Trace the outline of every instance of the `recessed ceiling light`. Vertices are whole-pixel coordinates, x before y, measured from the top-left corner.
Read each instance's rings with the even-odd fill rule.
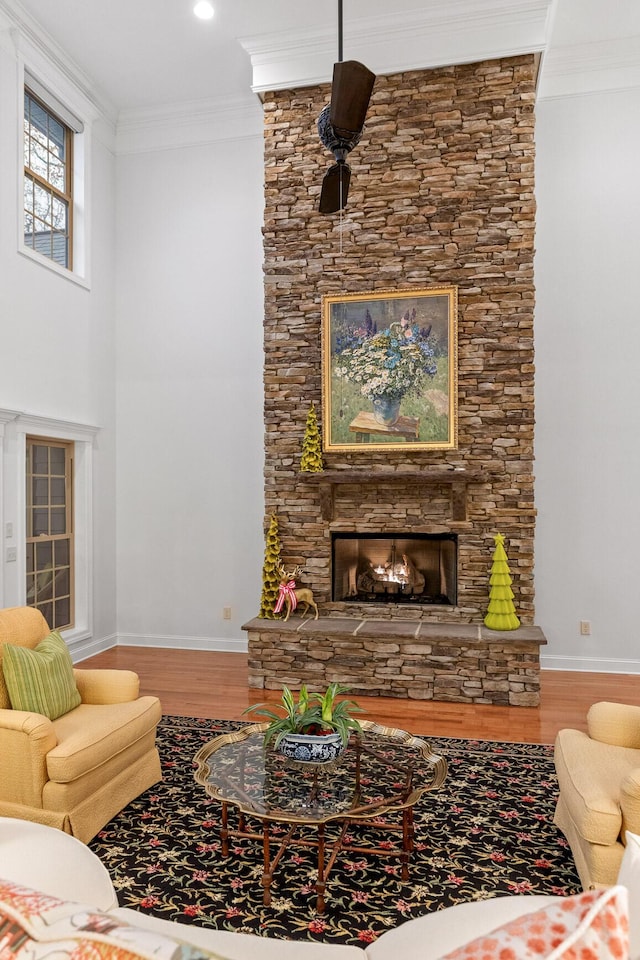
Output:
[[[199,18],[205,20],[213,18],[214,14],[214,9],[211,3],[206,0],[200,0],[200,2],[196,3],[193,9],[194,14]]]

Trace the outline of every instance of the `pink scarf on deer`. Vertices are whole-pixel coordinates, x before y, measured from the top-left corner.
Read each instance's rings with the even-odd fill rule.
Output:
[[[291,609],[295,610],[297,606],[297,598],[295,594],[295,580],[291,580],[286,583],[280,583],[278,598],[274,607],[274,613],[279,613],[283,609],[286,599],[289,597]]]

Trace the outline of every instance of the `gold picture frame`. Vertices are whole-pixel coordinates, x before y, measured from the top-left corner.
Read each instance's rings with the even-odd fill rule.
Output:
[[[323,447],[325,452],[362,452],[374,450],[401,450],[410,451],[452,449],[457,446],[457,286],[325,296],[322,301]]]

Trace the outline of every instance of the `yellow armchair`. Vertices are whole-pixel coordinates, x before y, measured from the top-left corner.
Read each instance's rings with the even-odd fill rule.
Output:
[[[587,716],[587,732],[564,728],[557,734],[554,756],[560,790],[554,820],[566,836],[573,854],[577,870],[584,889],[604,887],[616,883],[624,851],[626,830],[636,834],[640,833],[640,706],[598,701],[589,710]]]
[[[156,728],[161,716],[160,701],[154,696],[139,697],[139,679],[134,672],[122,670],[74,670],[75,681],[81,698],[81,704],[53,721],[40,714],[12,709],[1,666],[4,643],[8,643],[33,649],[51,632],[41,613],[34,608],[18,607],[0,610],[0,815],[38,822],[61,829],[86,843],[114,816],[136,797],[161,779],[160,761],[156,745]]]

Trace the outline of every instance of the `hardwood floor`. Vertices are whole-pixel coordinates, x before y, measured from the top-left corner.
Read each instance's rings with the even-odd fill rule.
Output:
[[[366,711],[365,718],[424,735],[540,743],[553,743],[557,731],[565,726],[586,729],[586,712],[593,702],[604,700],[640,704],[640,677],[633,675],[541,671],[541,703],[538,708],[493,706],[373,697],[354,697]],[[247,720],[242,712],[251,704],[264,700],[279,700],[279,692],[253,690],[248,687],[247,655],[243,654],[132,647],[114,647],[76,665],[83,668],[94,667],[132,669],[140,675],[142,693],[160,697],[164,714],[219,719]]]

